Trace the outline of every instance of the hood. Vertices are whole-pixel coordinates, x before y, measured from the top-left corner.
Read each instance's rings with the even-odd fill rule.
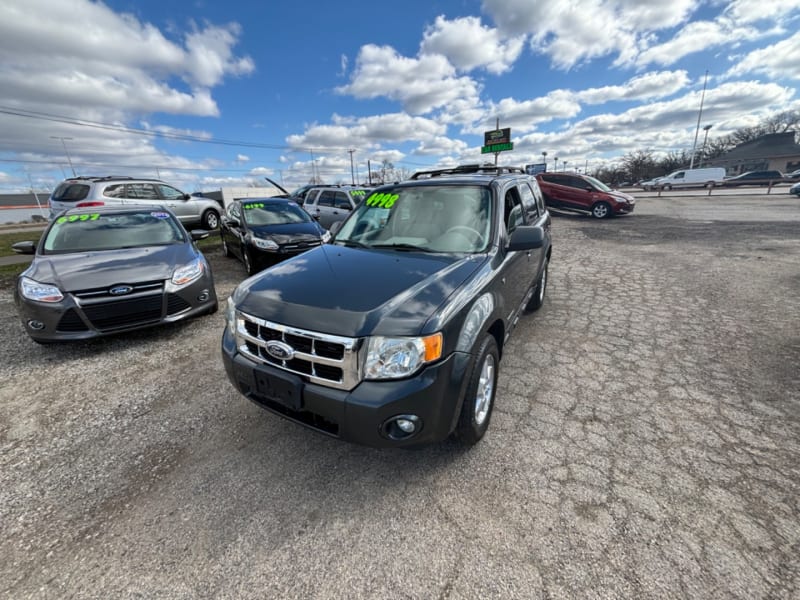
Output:
[[[39,282],[55,284],[63,291],[68,292],[112,286],[116,284],[129,284],[146,281],[170,279],[176,266],[186,264],[199,255],[190,244],[176,244],[167,246],[151,246],[139,248],[46,255],[37,255],[25,275]]]
[[[307,222],[303,223],[292,223],[277,225],[248,226],[250,230],[255,237],[264,238],[271,238],[277,243],[281,245],[298,240],[318,240],[324,230],[315,222]]]
[[[434,312],[487,259],[484,255],[463,257],[384,250],[375,250],[323,245],[268,269],[242,282],[233,295],[237,308],[248,314],[281,324],[348,337],[360,337],[368,335],[417,335]]]

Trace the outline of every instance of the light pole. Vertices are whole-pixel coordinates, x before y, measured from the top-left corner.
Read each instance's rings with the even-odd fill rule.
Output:
[[[353,160],[353,154],[355,151],[355,149],[348,149],[348,153],[350,154],[351,170],[351,179],[352,185],[355,185],[354,167]]]
[[[546,172],[546,161],[547,153],[548,152],[544,151],[541,153],[543,157],[544,169]]]
[[[554,171],[558,171],[558,163],[559,159],[556,155],[556,157],[554,157]]]
[[[565,160],[563,161],[562,162],[562,169],[566,171],[567,162],[569,162]]]
[[[713,124],[710,124],[703,127],[705,133],[700,155],[699,167],[702,167],[702,163],[704,158],[704,153],[706,145],[708,135],[708,131],[713,127]]]
[[[72,171],[73,177],[75,177],[76,173],[71,161],[71,158],[67,149],[66,145],[65,140],[74,140],[70,137],[50,136],[51,139],[61,139],[62,143],[70,167]]]
[[[690,169],[692,169],[694,165],[695,154],[697,141],[703,109],[704,97],[707,85],[708,71],[706,70],[703,90],[702,90],[700,106],[698,115],[696,131],[695,135],[694,140],[690,162]]]

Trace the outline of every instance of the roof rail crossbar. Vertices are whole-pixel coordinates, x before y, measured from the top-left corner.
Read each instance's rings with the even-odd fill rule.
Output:
[[[414,180],[451,175],[481,173],[494,174],[499,175],[505,173],[526,173],[521,167],[472,164],[443,169],[437,169],[425,171],[420,171],[413,174],[410,179]]]

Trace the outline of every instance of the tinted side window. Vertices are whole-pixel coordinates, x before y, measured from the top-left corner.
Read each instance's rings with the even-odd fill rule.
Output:
[[[505,196],[504,217],[505,222],[508,233],[510,234],[520,225],[524,224],[523,209],[519,193],[516,187],[512,187],[507,191]]]
[[[330,190],[323,190],[320,194],[317,202],[317,206],[326,206],[333,207],[336,192]]]
[[[126,196],[127,198],[138,199],[155,200],[159,199],[158,193],[152,184],[138,183],[127,184],[127,191]]]
[[[184,197],[184,193],[177,189],[171,186],[163,184],[159,184],[157,187],[160,193],[162,198],[170,200],[182,200]]]
[[[103,195],[107,197],[116,198],[125,198],[125,184],[113,184],[107,186],[103,191]]]
[[[334,201],[336,209],[350,210],[352,208],[348,197],[346,193],[342,192],[336,192]]]
[[[528,223],[532,223],[539,217],[539,211],[534,193],[528,183],[521,183],[519,187],[523,207],[526,214]]]
[[[578,177],[570,177],[564,177],[563,185],[564,185],[578,189],[585,190],[593,187],[590,183]]]

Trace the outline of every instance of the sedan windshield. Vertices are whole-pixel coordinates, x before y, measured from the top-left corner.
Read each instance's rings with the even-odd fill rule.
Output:
[[[297,223],[304,223],[312,221],[310,215],[296,204],[291,202],[280,202],[280,203],[260,201],[242,203],[243,217],[246,223],[251,226],[279,225]]]
[[[44,242],[44,250],[48,253],[62,253],[107,250],[136,247],[173,244],[185,242],[185,236],[182,228],[168,212],[143,210],[134,212],[116,213],[89,213],[59,217],[51,227]]]
[[[387,248],[403,251],[418,251],[456,253],[474,253],[486,251],[490,237],[492,199],[490,190],[484,187],[468,185],[452,185],[384,188],[368,196],[355,210],[336,235],[335,242],[362,247]]]

